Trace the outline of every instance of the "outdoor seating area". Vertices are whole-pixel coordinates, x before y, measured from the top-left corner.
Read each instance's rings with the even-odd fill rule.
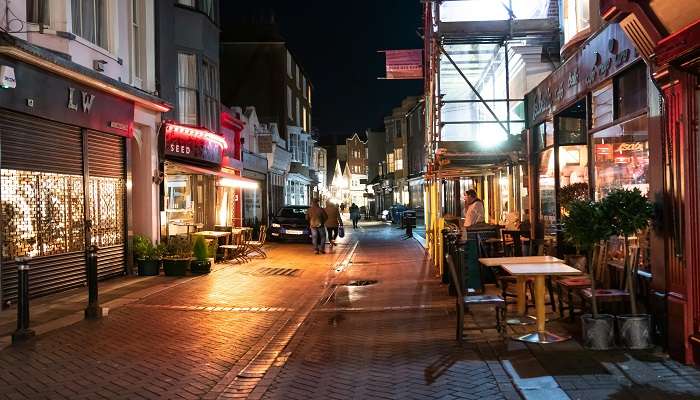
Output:
[[[628,245],[622,264],[609,250],[613,247],[603,240],[595,244],[590,254],[591,273],[589,273],[585,256],[556,257],[556,249],[543,240],[524,240],[530,233],[517,235],[495,225],[489,233],[484,228],[476,232],[460,230],[456,225],[448,225],[443,231],[444,270],[443,283],[449,283],[449,292],[457,298],[456,316],[457,341],[464,340],[464,316],[475,305],[490,307],[494,311],[487,314],[478,314],[482,320],[477,324],[481,330],[491,328],[485,315],[496,315],[496,332],[513,340],[544,344],[566,341],[573,337],[581,340],[585,347],[596,349],[596,342],[591,348],[585,325],[580,327],[582,315],[596,315],[603,319],[617,319],[620,326],[625,316],[638,313],[637,304],[631,304],[632,288],[640,288],[634,297],[645,298],[642,284],[630,285],[630,276],[643,281],[643,275],[638,274],[640,246]],[[652,338],[648,337],[642,348],[650,348]],[[621,347],[625,347],[624,338],[620,338]]]

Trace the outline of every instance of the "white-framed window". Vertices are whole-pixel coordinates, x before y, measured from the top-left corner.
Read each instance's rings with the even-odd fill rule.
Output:
[[[26,4],[27,8],[27,22],[32,23],[39,24],[43,26],[49,26],[49,0],[27,0]]]
[[[300,69],[298,65],[296,65],[296,83],[297,89],[300,89],[301,87],[301,76]]]
[[[299,124],[301,120],[300,115],[300,102],[299,98],[295,97],[296,112],[296,116],[295,123],[298,124]]]
[[[563,0],[563,10],[564,40],[565,43],[569,42],[575,35],[589,28],[590,26],[590,11],[589,0]]]
[[[395,169],[396,171],[403,170],[403,147],[399,147],[394,150],[395,165]]]
[[[302,88],[303,96],[305,99],[308,98],[307,86],[307,82],[306,77],[302,77]]]
[[[202,115],[202,125],[213,131],[218,131],[219,119],[219,94],[218,69],[215,65],[203,59],[202,68],[203,78],[202,82],[203,84],[203,99],[204,101]]]
[[[103,48],[108,49],[108,44],[106,28],[107,7],[106,0],[71,0],[72,27],[73,31],[72,33],[80,37]]]
[[[197,104],[198,100],[197,67],[196,57],[194,54],[182,53],[178,53],[178,85],[177,89],[178,97],[178,121],[181,123],[195,125],[198,123],[198,109]]]
[[[293,61],[291,53],[287,50],[287,73],[290,78],[293,78]]]
[[[139,88],[143,88],[143,84],[145,69],[145,49],[146,45],[144,31],[144,15],[145,13],[143,0],[131,0],[131,35],[130,52],[131,60],[130,64],[131,68],[131,79],[132,85]]]
[[[287,87],[287,105],[288,117],[291,121],[293,118],[293,95],[291,87]]]
[[[302,115],[303,121],[303,127],[304,131],[308,132],[307,119],[307,114],[306,109],[307,108],[303,107]]]
[[[300,142],[299,135],[296,133],[290,133],[289,136],[289,150],[291,154],[292,160],[297,162],[301,162],[300,157],[300,148],[299,150]]]
[[[387,153],[387,162],[388,172],[391,173],[395,172],[394,155],[393,151],[392,153]]]

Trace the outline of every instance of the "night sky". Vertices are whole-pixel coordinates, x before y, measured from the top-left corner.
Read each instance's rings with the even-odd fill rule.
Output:
[[[343,2],[335,0],[257,0],[253,6],[242,6],[240,1],[222,0],[222,29],[226,29],[226,23],[241,14],[255,14],[261,11],[273,12],[289,47],[305,70],[314,88],[313,102],[313,127],[318,129],[323,142],[328,142],[329,136],[344,137],[367,128],[383,127],[383,117],[391,112],[392,108],[398,106],[404,97],[422,93],[422,81],[377,80],[384,75],[384,56],[376,51],[387,49],[422,48],[422,42],[416,32],[421,25],[421,6],[419,0],[364,0]]]

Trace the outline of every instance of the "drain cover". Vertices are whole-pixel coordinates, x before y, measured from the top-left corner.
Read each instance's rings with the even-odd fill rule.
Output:
[[[376,280],[354,280],[356,281],[351,281],[346,284],[345,286],[365,286],[372,285],[378,283],[378,281]]]
[[[292,277],[296,277],[300,275],[302,270],[301,269],[283,268],[274,268],[266,267],[264,268],[260,268],[255,271],[255,275],[268,276],[279,276]]]

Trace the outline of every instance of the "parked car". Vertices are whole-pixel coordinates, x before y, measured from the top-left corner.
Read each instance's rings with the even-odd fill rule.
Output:
[[[273,216],[270,231],[271,238],[275,240],[297,240],[310,241],[310,232],[306,218],[306,214],[309,206],[284,206]]]

